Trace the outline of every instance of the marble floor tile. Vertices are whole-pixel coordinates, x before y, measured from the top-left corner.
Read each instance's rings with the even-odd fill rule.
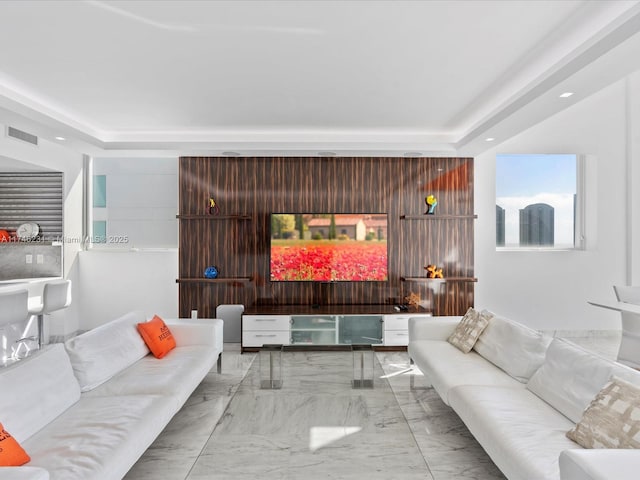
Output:
[[[290,445],[288,441],[274,436],[254,435],[226,435],[210,439],[206,451],[199,456],[187,478],[191,480],[198,480],[257,479],[261,478],[276,479],[286,479],[289,475],[288,467],[290,452]]]
[[[421,455],[417,455],[405,446],[412,440],[404,435],[383,438],[379,435],[356,433],[340,438],[320,448],[312,450],[309,435],[222,435],[213,437],[191,472],[189,480],[212,478],[321,479],[375,478],[428,479],[432,478]]]
[[[196,451],[187,453],[168,449],[150,447],[138,461],[129,471],[124,478],[126,480],[135,480],[170,479],[181,480],[186,478],[198,458],[199,452]]]
[[[340,395],[292,394],[285,391],[270,395],[254,395],[238,392],[220,422],[218,429],[221,434],[277,434],[284,432],[291,434],[304,434],[317,425],[361,426],[365,431],[382,433],[395,431],[399,429],[406,429],[406,422],[392,395],[385,399],[367,398],[365,394],[358,396]]]
[[[341,479],[370,477],[375,478],[388,478],[391,471],[398,478],[430,480],[432,477],[401,410],[380,366],[376,367],[375,389],[351,389],[352,357],[350,352],[285,352],[282,357],[283,387],[279,390],[263,390],[259,389],[260,371],[255,362],[237,391],[189,476],[189,480],[204,478],[262,478],[270,479],[325,478]],[[207,477],[215,467],[216,477]]]
[[[466,462],[462,463],[451,463],[444,465],[430,465],[434,480],[455,480],[459,479],[470,480],[479,480],[506,479],[497,468],[488,458],[484,460],[473,463]]]

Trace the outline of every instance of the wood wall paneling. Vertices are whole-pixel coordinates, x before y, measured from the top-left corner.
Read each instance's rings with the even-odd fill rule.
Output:
[[[425,265],[432,263],[443,268],[445,277],[473,278],[473,159],[467,158],[346,158],[284,157],[280,158],[242,157],[182,157],[179,169],[179,215],[201,215],[205,218],[180,219],[179,262],[179,278],[201,278],[207,265],[217,265],[221,277],[252,277],[252,282],[206,283],[181,283],[179,287],[180,316],[188,316],[191,309],[197,309],[201,316],[214,316],[216,306],[223,303],[262,304],[375,304],[400,302],[411,292],[418,293],[427,308],[437,315],[462,315],[473,302],[474,283],[470,281],[416,282],[402,281],[402,277],[426,277]],[[339,283],[269,282],[270,213],[388,213],[389,282],[345,282]],[[424,196],[434,194],[438,200],[436,215],[426,218]],[[220,208],[221,219],[207,218],[209,194],[214,197]],[[229,218],[229,215],[248,215],[251,219]]]

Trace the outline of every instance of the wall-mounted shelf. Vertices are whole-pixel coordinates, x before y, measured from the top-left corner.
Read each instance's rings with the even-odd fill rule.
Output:
[[[432,282],[476,282],[479,280],[474,277],[451,277],[439,278],[417,277],[401,277],[401,280],[405,282],[425,283]]]
[[[176,283],[248,283],[253,279],[250,277],[225,277],[223,278],[216,278],[212,279],[204,278],[180,278],[176,279]]]
[[[464,219],[476,219],[478,215],[449,215],[427,214],[423,214],[419,215],[401,215],[400,218],[402,220],[441,220]]]
[[[180,214],[176,215],[176,219],[192,220],[196,220],[200,219],[205,220],[224,220],[228,219],[243,220],[251,220],[253,216],[246,214],[224,215],[195,214]]]

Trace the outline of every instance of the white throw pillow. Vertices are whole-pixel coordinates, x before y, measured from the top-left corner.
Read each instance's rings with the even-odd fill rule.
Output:
[[[103,383],[122,370],[131,365],[148,354],[149,350],[137,330],[136,325],[146,321],[144,314],[140,312],[131,312],[126,315],[69,340],[65,344],[75,374],[83,392],[89,391]]]
[[[23,442],[44,427],[78,401],[80,397],[80,388],[74,374],[67,354],[62,344],[53,344],[27,358],[0,370],[0,420],[6,429],[19,442]]]
[[[627,379],[631,379],[633,375],[627,368],[623,366],[587,351],[567,341],[556,338],[551,343],[547,351],[544,363],[529,380],[526,388],[531,391],[575,423],[580,420],[585,409],[614,374]]]
[[[528,327],[503,317],[495,316],[477,340],[473,348],[481,356],[503,370],[518,381],[526,383],[544,361],[546,351],[552,338]]]

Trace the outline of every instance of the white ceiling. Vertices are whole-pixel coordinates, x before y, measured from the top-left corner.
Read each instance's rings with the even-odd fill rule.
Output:
[[[318,150],[347,154],[476,154],[488,147],[487,136],[501,141],[640,68],[640,1],[529,0],[525,1],[63,1],[4,1],[0,2],[0,121],[51,139],[58,134],[67,138],[64,142],[86,153],[104,152],[161,151],[172,154],[218,154],[230,150],[246,154],[316,154]],[[568,89],[576,94],[564,100],[557,96]]]

